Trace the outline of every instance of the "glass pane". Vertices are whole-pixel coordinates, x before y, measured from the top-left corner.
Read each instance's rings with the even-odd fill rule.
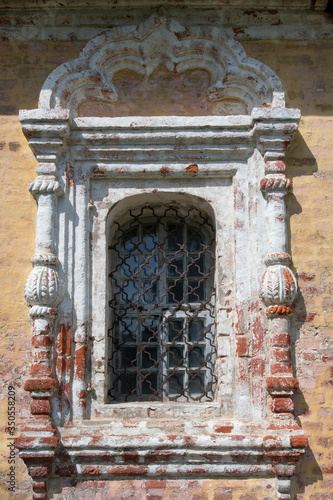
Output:
[[[122,287],[123,287],[121,295],[121,303],[129,303],[134,302],[138,300],[138,282],[136,281],[128,280],[124,280],[122,283]]]
[[[180,395],[180,394],[184,389],[184,374],[182,373],[175,373],[169,377],[168,388],[168,392],[170,396]]]
[[[136,273],[138,272],[138,255],[130,255],[128,256],[124,255],[126,256],[121,256],[121,276],[124,277],[131,277]]]
[[[121,373],[120,376],[121,390],[121,394],[126,395],[136,394],[137,381],[136,380],[136,373]]]
[[[157,373],[151,373],[143,375],[142,388],[142,394],[154,394],[157,390],[157,382],[158,378],[157,377]]]
[[[204,261],[203,256],[193,255],[189,260],[188,258],[187,266],[188,276],[191,277],[202,277],[204,274]]]
[[[182,253],[181,253],[177,255],[172,259],[172,255],[168,255],[168,260],[171,261],[167,268],[167,276],[170,277],[179,277],[183,272],[183,257]]]
[[[205,393],[205,373],[203,372],[196,372],[198,373],[193,373],[189,374],[189,393],[191,396],[196,395],[200,395]]]
[[[188,284],[188,302],[203,302],[204,300],[204,282],[202,281],[189,281]]]
[[[172,368],[179,367],[183,366],[184,352],[184,346],[180,345],[176,346],[170,346],[168,349],[168,364],[169,368]]]
[[[173,320],[168,322],[168,342],[173,342],[182,341],[183,339],[183,321],[181,320]]]
[[[157,342],[158,336],[159,324],[159,320],[154,318],[155,319],[146,319],[143,324],[142,322],[141,330],[141,334],[142,342]]]
[[[154,282],[148,281],[142,281],[141,286],[141,296],[140,298],[142,303],[146,304],[150,304],[156,302],[157,300],[157,283],[155,280]]]
[[[122,252],[126,251],[130,251],[132,252],[138,249],[138,228],[134,228],[129,230],[124,233],[122,237],[122,241],[120,251]]]
[[[204,339],[205,326],[203,320],[196,319],[189,322],[189,327],[188,334],[189,342],[193,342]]]
[[[135,318],[130,318],[128,319],[122,319],[119,323],[119,327],[121,339],[124,342],[136,342],[136,341],[138,337],[138,320]]]
[[[205,346],[196,346],[190,350],[189,355],[189,366],[190,368],[194,368],[201,367],[203,364],[205,360]]]
[[[121,349],[121,367],[124,368],[132,367],[136,367],[137,363],[137,347],[133,346],[122,346]]]
[[[150,368],[156,365],[157,364],[157,360],[158,352],[157,347],[145,347],[145,348],[142,353],[142,368]]]
[[[201,251],[202,249],[203,242],[202,240],[202,236],[197,232],[189,228],[188,229],[188,251],[190,252],[194,252]]]
[[[156,225],[144,225],[142,230],[143,232],[141,247],[141,251],[144,252],[149,252],[153,251],[156,247],[158,243],[158,238],[156,230]]]
[[[141,276],[144,278],[149,278],[156,275],[157,273],[158,260],[157,255],[151,256],[147,255],[143,255],[142,257],[140,269],[141,271]]]
[[[183,301],[183,280],[179,280],[175,281],[167,280],[167,285],[169,290],[168,293],[168,303],[179,302]]]
[[[167,227],[168,236],[167,241],[167,250],[172,251],[178,251],[183,243],[183,226],[178,224],[168,224]]]

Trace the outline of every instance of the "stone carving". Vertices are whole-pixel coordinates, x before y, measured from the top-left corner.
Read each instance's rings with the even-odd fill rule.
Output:
[[[38,316],[47,314],[59,304],[63,296],[63,286],[57,271],[51,267],[38,264],[31,272],[27,280],[25,288],[25,296],[28,306],[38,306],[31,308],[30,315],[34,316],[38,315]],[[36,260],[41,259],[39,257],[33,259],[36,263]],[[45,256],[43,256],[45,262]]]
[[[279,265],[270,265],[264,274],[261,287],[261,297],[266,306],[291,306],[291,305],[295,299],[297,292],[297,284],[296,279],[291,270],[287,266]]]
[[[267,67],[251,58],[247,57],[241,45],[232,38],[228,32],[208,26],[181,26],[177,21],[153,16],[136,28],[124,27],[104,32],[88,43],[78,59],[62,65],[49,75],[40,93],[39,108],[69,108],[76,113],[80,103],[91,96],[95,99],[115,101],[118,94],[113,83],[113,75],[120,70],[129,69],[148,76],[161,64],[174,73],[179,74],[188,69],[204,69],[211,74],[211,84],[207,94],[209,99],[235,98],[247,104],[249,114],[254,107],[261,107],[269,103],[272,107],[283,108],[285,104],[282,84],[275,74]]]
[[[260,184],[260,188],[262,191],[275,190],[284,190],[288,191],[292,190],[292,179],[291,179],[284,177],[280,177],[272,178],[274,177],[269,178],[267,177],[262,179]]]
[[[41,194],[53,194],[53,193],[58,195],[62,194],[63,190],[59,182],[53,178],[48,178],[45,176],[38,176],[34,181],[29,184],[28,188],[32,195]]]

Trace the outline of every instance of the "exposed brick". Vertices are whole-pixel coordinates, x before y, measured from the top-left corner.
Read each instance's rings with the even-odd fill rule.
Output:
[[[30,404],[31,412],[33,415],[44,414],[50,414],[51,412],[51,405],[50,401],[48,399],[44,400],[32,400]]]
[[[294,410],[294,406],[293,402],[291,398],[275,397],[272,402],[272,411],[276,413],[292,412]]]
[[[274,346],[286,346],[290,345],[290,335],[287,333],[276,333],[271,336],[271,345]]]
[[[145,489],[165,489],[167,485],[167,484],[166,480],[147,480],[144,485]]]
[[[57,383],[56,380],[49,378],[45,379],[30,379],[25,382],[24,389],[27,391],[33,391],[40,390],[38,391],[46,390],[50,390],[56,387]]]
[[[308,444],[308,439],[306,436],[302,435],[295,435],[290,437],[290,442],[292,447],[295,448],[303,448],[307,446]]]
[[[278,362],[290,362],[291,360],[291,356],[289,347],[276,347],[272,349],[273,352],[272,352],[274,359]]]
[[[238,356],[246,356],[247,354],[248,347],[247,345],[247,341],[246,337],[242,336],[237,336],[236,339],[237,345],[236,352]]]

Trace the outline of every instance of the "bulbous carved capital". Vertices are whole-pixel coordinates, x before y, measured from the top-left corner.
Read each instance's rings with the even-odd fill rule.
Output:
[[[266,177],[261,180],[260,185],[260,189],[265,192],[271,190],[292,191],[293,180],[285,177]]]
[[[297,284],[295,276],[287,266],[279,265],[273,265],[268,267],[268,268],[264,274],[261,287],[261,297],[266,306],[291,306],[297,295]]]
[[[63,286],[57,271],[50,267],[37,265],[31,272],[27,280],[25,288],[25,296],[28,306],[36,306],[45,307],[53,309],[59,304],[63,296]],[[45,314],[46,310],[42,313]]]
[[[58,181],[54,177],[46,176],[38,176],[34,181],[29,184],[28,188],[32,195],[36,196],[38,194],[55,194],[59,196],[63,193],[63,189]]]

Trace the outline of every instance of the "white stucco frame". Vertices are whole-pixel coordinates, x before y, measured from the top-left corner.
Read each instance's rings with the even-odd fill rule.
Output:
[[[50,475],[89,474],[82,456],[89,456],[90,464],[98,464],[103,456],[103,466],[96,465],[94,474],[113,476],[123,472],[124,476],[169,474],[174,477],[190,474],[221,476],[277,475],[279,498],[290,498],[290,478],[295,470],[294,462],[304,451],[303,433],[293,420],[291,395],[297,386],[290,363],[279,364],[272,354],[286,345],[274,336],[279,332],[287,337],[292,304],[297,292],[296,280],[289,267],[285,198],[292,181],[285,176],[284,153],[298,125],[300,111],[285,108],[282,83],[267,67],[249,58],[228,33],[214,28],[181,27],[177,22],[153,17],[138,28],[121,28],[102,34],[87,45],[79,59],[62,65],[49,76],[42,90],[38,109],[19,113],[23,129],[38,160],[37,179],[29,186],[38,201],[35,266],[27,282],[26,295],[34,325],[36,341],[37,363],[27,387],[35,403],[31,413],[47,416],[57,431],[44,431],[66,451],[67,469],[57,451],[58,444],[49,444],[51,461]],[[107,326],[107,234],[113,215],[124,209],[133,196],[149,196],[159,199],[187,197],[210,208],[216,221],[217,251],[217,274],[216,340],[218,349],[217,369],[219,381],[216,400],[213,404],[105,404],[105,342]],[[248,114],[243,116],[87,118],[78,116],[80,103],[90,97],[117,100],[111,77],[120,68],[130,68],[149,75],[159,64],[176,67],[178,72],[197,67],[205,69],[212,75],[209,99],[235,97],[247,104]],[[126,456],[133,448],[139,452],[131,467],[127,466]],[[35,455],[45,452],[46,442],[39,444],[36,427]],[[163,454],[163,465],[149,458],[157,449]],[[22,445],[21,457],[32,460],[28,445]],[[47,336],[52,341],[48,351],[42,345]],[[51,356],[38,356],[46,350]],[[271,397],[272,410],[266,406]],[[166,458],[171,449],[172,461]],[[174,430],[181,421],[175,438]]]

